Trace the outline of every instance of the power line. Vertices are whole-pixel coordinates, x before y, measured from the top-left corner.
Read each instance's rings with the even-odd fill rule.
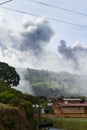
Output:
[[[51,7],[55,8],[69,12],[76,14],[83,15],[83,16],[87,16],[87,14],[80,12],[71,10],[61,7],[53,5],[47,3],[41,2],[34,0],[27,0],[38,4],[39,4]]]
[[[0,3],[0,5],[6,4],[7,3],[12,1],[14,0],[10,0]]]
[[[57,19],[50,17],[44,17],[37,14],[32,13],[19,10],[5,7],[1,6],[0,7],[0,8],[4,8],[3,9],[15,12],[25,14],[31,15],[35,17],[39,17],[46,18],[50,20],[63,23],[75,26],[85,28],[87,28],[87,26],[82,25],[70,22],[62,20]]]

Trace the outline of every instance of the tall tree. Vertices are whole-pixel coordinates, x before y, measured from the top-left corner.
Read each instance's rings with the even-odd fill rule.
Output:
[[[14,67],[10,66],[6,63],[2,62],[0,62],[0,78],[6,83],[11,86],[17,86],[19,84],[20,78]]]

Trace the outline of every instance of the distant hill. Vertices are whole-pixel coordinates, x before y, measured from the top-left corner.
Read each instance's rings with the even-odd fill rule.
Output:
[[[85,76],[73,74],[66,72],[59,72],[59,73],[48,71],[43,70],[39,70],[31,69],[28,68],[26,69],[21,70],[21,72],[23,75],[22,79],[29,83],[30,86],[29,86],[33,91],[35,95],[39,95],[52,96],[60,96],[62,95],[67,96],[65,95],[71,96],[78,95],[76,96],[81,95],[86,95],[87,93],[86,88],[87,80],[87,76]]]

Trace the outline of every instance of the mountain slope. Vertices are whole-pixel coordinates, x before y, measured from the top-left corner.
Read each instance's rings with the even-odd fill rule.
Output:
[[[78,95],[86,95],[87,93],[85,84],[86,85],[87,83],[87,76],[83,76],[74,74],[71,74],[67,72],[61,72],[57,73],[49,71],[39,70],[32,69],[26,68],[28,69],[24,69],[20,72],[23,74],[22,79],[29,83],[29,86],[33,91],[35,95],[39,95],[52,96],[69,95],[69,96]]]

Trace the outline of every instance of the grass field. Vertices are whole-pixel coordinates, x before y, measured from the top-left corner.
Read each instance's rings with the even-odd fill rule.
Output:
[[[49,121],[53,122],[53,127],[55,128],[59,128],[65,130],[87,130],[87,118],[53,118],[51,119],[47,119],[47,121]]]

